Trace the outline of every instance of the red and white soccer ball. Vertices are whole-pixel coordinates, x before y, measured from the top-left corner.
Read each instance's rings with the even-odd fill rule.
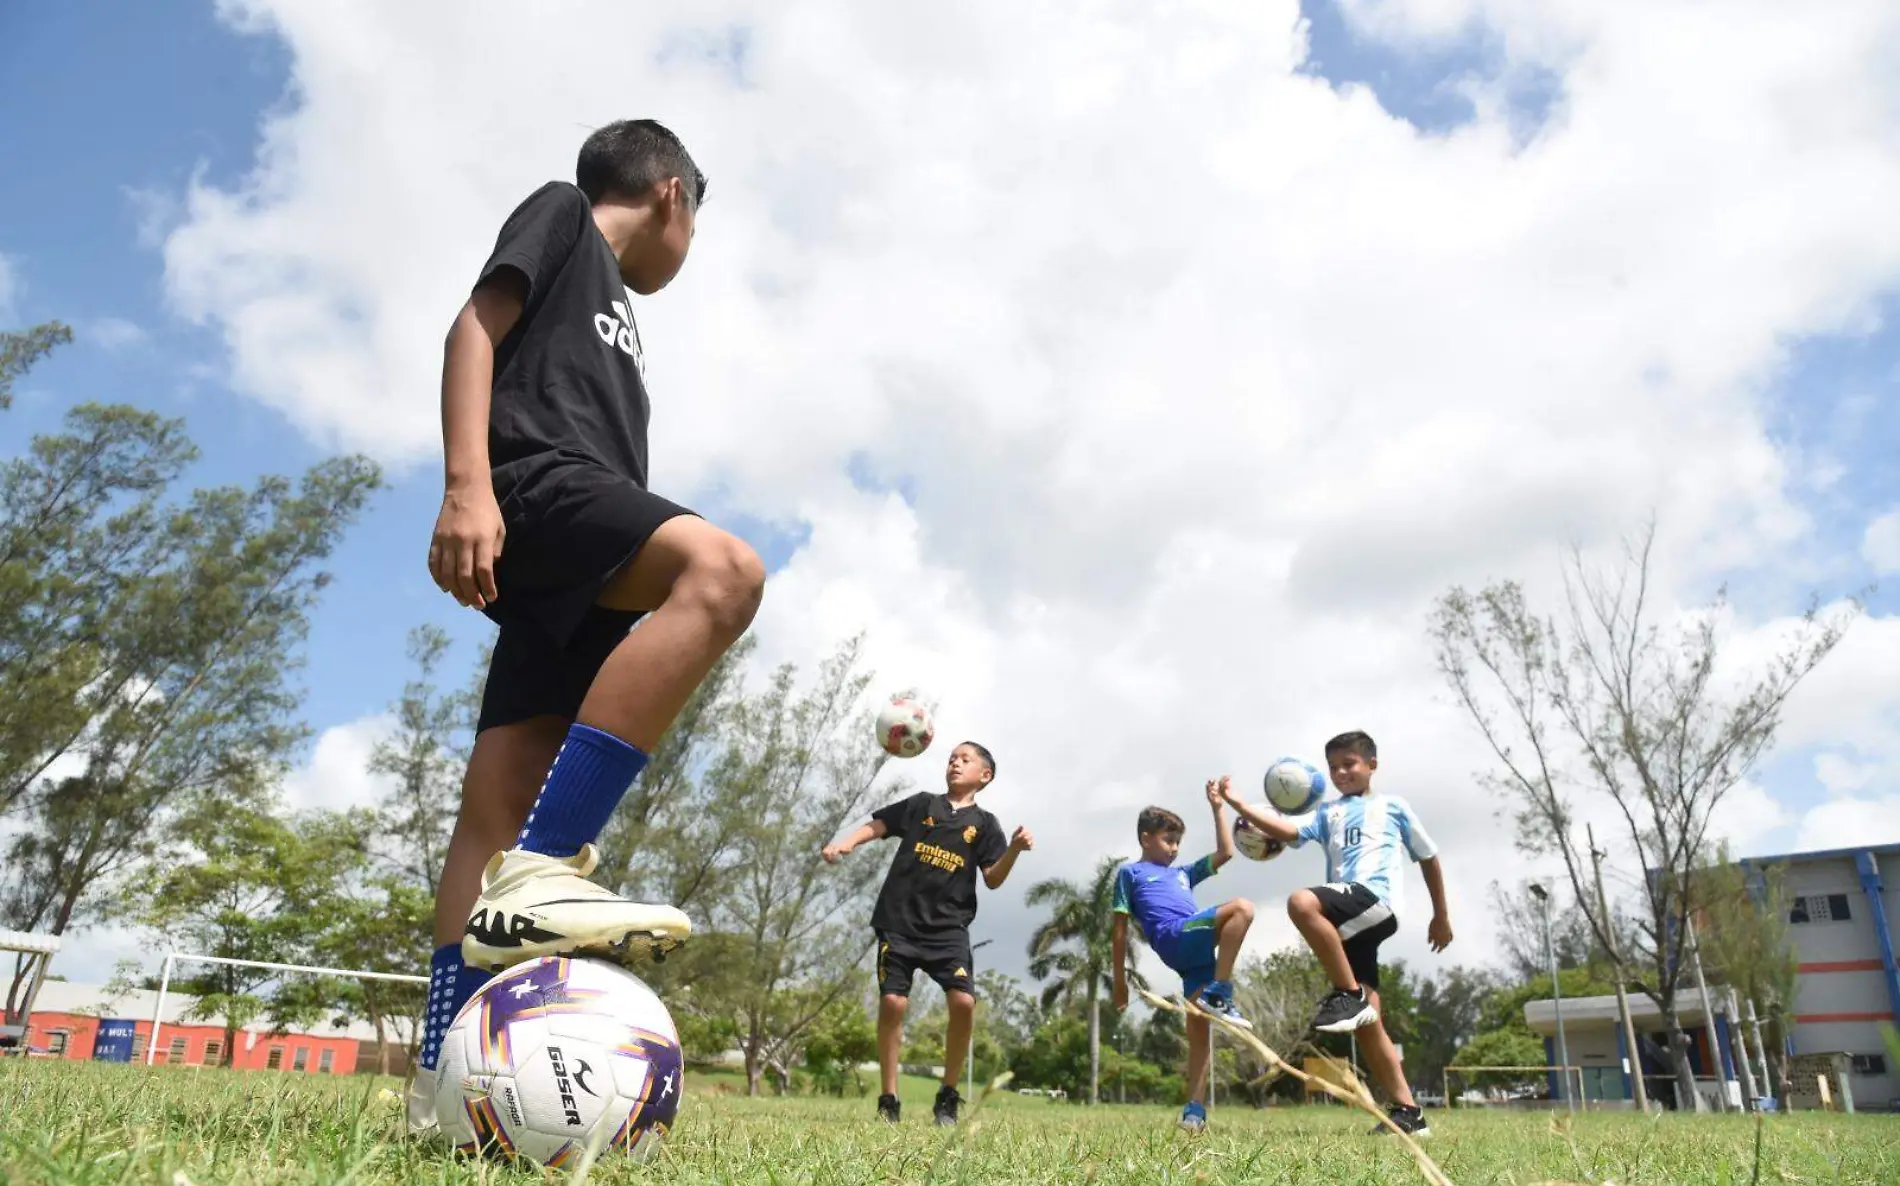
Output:
[[[886,752],[897,758],[913,758],[926,751],[934,736],[934,723],[929,709],[918,701],[904,697],[895,697],[881,709],[876,720],[876,732],[879,743]]]
[[[676,1029],[667,1009],[645,983],[624,969],[602,960],[544,957],[508,969],[487,983],[459,1012],[444,1039],[436,1086],[439,1120],[444,1134],[461,1152],[512,1155],[557,1168],[572,1166],[596,1137],[603,1157],[618,1152],[643,1160],[651,1154],[674,1121],[683,1087],[683,1059]]]

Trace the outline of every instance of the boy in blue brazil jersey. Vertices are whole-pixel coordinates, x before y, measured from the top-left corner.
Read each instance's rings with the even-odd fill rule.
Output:
[[[1378,765],[1376,744],[1368,734],[1352,731],[1329,740],[1325,751],[1330,777],[1341,798],[1325,803],[1297,824],[1269,808],[1247,805],[1234,796],[1229,779],[1221,779],[1216,792],[1253,826],[1294,848],[1314,840],[1324,845],[1327,858],[1326,884],[1300,890],[1289,897],[1288,914],[1318,958],[1335,989],[1320,1004],[1313,1028],[1329,1034],[1365,1030],[1358,1040],[1367,1064],[1390,1099],[1388,1115],[1399,1129],[1422,1137],[1430,1132],[1404,1078],[1400,1057],[1379,1017],[1377,948],[1397,931],[1406,859],[1419,862],[1434,908],[1427,935],[1433,951],[1442,951],[1453,941],[1436,847],[1405,799],[1371,793],[1371,778]]]
[[[1144,809],[1136,822],[1142,858],[1118,869],[1113,906],[1113,995],[1116,1009],[1125,1009],[1129,997],[1125,977],[1128,919],[1132,914],[1149,946],[1183,979],[1183,997],[1229,1022],[1251,1029],[1251,1024],[1234,1008],[1231,978],[1240,947],[1255,914],[1252,902],[1239,898],[1201,910],[1193,897],[1193,887],[1213,876],[1236,853],[1230,823],[1215,783],[1210,780],[1205,790],[1215,820],[1216,848],[1184,870],[1173,866],[1186,830],[1180,816],[1157,806]],[[1189,1048],[1187,1081],[1189,1098],[1179,1124],[1194,1133],[1206,1127],[1205,1091],[1210,1045],[1209,1024],[1205,1016],[1189,1013],[1186,1024]]]

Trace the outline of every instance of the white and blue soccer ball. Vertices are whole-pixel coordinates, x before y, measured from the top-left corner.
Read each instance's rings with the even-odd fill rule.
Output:
[[[1264,793],[1267,800],[1280,812],[1287,815],[1300,815],[1311,811],[1324,795],[1326,783],[1323,771],[1297,758],[1285,757],[1274,762],[1267,770],[1264,779]]]
[[[671,1015],[650,988],[632,973],[602,960],[546,956],[508,969],[487,983],[458,1013],[445,1037],[437,1073],[437,1112],[443,1133],[462,1153],[522,1157],[555,1169],[574,1165],[591,1142],[598,1141],[601,1155],[628,1154],[641,1161],[650,1156],[675,1120],[683,1087],[683,1055]]]

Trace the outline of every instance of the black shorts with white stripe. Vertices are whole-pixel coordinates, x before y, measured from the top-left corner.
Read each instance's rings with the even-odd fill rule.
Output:
[[[1310,891],[1320,902],[1323,916],[1336,927],[1341,937],[1349,965],[1355,978],[1361,985],[1376,990],[1379,984],[1378,947],[1397,931],[1397,920],[1389,905],[1362,883],[1347,883],[1332,883],[1311,887]]]

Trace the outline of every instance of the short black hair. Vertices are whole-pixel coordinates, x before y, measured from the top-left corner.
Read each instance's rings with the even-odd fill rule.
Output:
[[[1368,760],[1377,760],[1377,747],[1373,738],[1367,733],[1355,730],[1340,734],[1327,741],[1324,748],[1325,755],[1330,759],[1333,754],[1344,751],[1349,752]]]
[[[965,740],[959,743],[958,748],[966,746],[974,750],[989,772],[993,781],[996,774],[996,763],[989,749],[977,742]]]
[[[576,183],[591,204],[614,192],[631,197],[645,194],[654,185],[675,177],[680,178],[695,209],[704,202],[708,182],[676,134],[652,119],[618,121],[595,130],[581,146],[576,165]]]
[[[1185,823],[1181,817],[1175,813],[1159,806],[1151,806],[1142,810],[1138,818],[1137,828],[1138,836],[1147,834],[1162,835],[1185,835]]]

